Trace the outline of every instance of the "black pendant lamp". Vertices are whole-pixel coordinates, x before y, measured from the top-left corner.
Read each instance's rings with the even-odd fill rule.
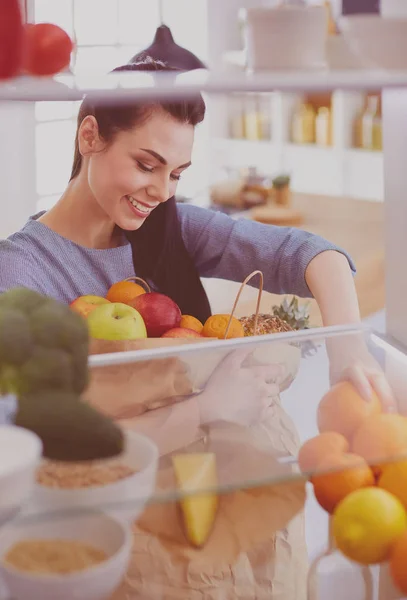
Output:
[[[157,28],[153,42],[149,47],[135,55],[128,63],[140,62],[148,56],[155,60],[159,60],[171,67],[177,68],[183,71],[189,71],[197,69],[205,69],[206,67],[202,61],[191,52],[175,43],[173,36],[169,27],[163,23],[163,9],[161,0],[160,5],[160,17],[161,25]]]

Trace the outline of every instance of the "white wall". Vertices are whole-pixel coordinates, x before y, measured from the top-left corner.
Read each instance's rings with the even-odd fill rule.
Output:
[[[24,224],[28,216],[35,211],[36,198],[35,189],[35,146],[33,120],[34,106],[30,103],[25,104],[21,103],[10,104],[0,104],[0,201],[1,205],[0,232],[0,239],[6,237]]]

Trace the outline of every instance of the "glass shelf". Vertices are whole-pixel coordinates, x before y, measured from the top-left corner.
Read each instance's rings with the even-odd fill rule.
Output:
[[[399,88],[407,86],[407,71],[367,70],[331,71],[322,69],[313,71],[249,73],[235,73],[200,70],[175,75],[166,73],[153,74],[149,73],[118,73],[96,76],[91,73],[84,73],[75,76],[63,74],[50,78],[34,78],[25,76],[0,83],[0,101],[80,101],[86,93],[95,100],[106,101],[111,100],[123,102],[136,99],[167,98],[185,97],[200,91],[207,93],[256,92],[266,92],[277,90],[282,92],[344,90],[366,90],[386,88]]]
[[[337,596],[372,600],[372,576],[369,569],[348,563],[335,552],[327,530],[324,552],[307,555],[304,527],[309,519],[311,529],[322,525],[307,517],[307,495],[312,488],[298,466],[298,452],[304,442],[318,434],[318,406],[332,384],[331,378],[339,356],[351,366],[361,353],[380,366],[392,388],[401,414],[407,410],[407,355],[373,330],[363,327],[332,327],[230,340],[195,340],[171,346],[174,340],[160,340],[166,345],[160,348],[130,349],[133,344],[126,343],[127,352],[113,352],[111,343],[103,342],[90,358],[91,380],[86,399],[123,424],[129,442],[137,436],[156,449],[148,481],[142,479],[146,469],[135,453],[132,465],[140,479],[138,484],[110,486],[109,499],[100,496],[97,488],[58,490],[36,484],[28,501],[0,533],[0,546],[7,538],[7,530],[23,536],[30,532],[46,537],[54,526],[65,528],[96,512],[119,518],[128,527],[133,523],[134,542],[141,554],[135,553],[122,589],[131,591],[137,566],[148,538],[148,555],[158,553],[154,569],[168,569],[179,560],[186,568],[226,570],[224,585],[235,590],[231,567],[242,554],[254,552],[261,577],[264,570],[270,580],[281,577],[278,583],[288,599],[300,599],[325,600],[328,596],[325,588],[332,580],[332,572],[346,575],[349,593]],[[212,532],[203,546],[196,549],[187,539],[178,503],[196,494],[217,499],[217,510]],[[209,454],[218,479],[207,479],[197,470],[199,485],[181,491],[176,483],[173,459],[179,454]],[[144,597],[165,598],[151,595],[149,585],[159,585],[156,573],[146,570]],[[275,576],[274,561],[284,569]],[[86,503],[80,494],[87,492]]]
[[[196,492],[180,492],[177,487],[172,465],[172,456],[182,453],[212,453],[216,456],[217,484],[202,484],[196,493],[226,494],[238,490],[256,490],[260,493],[278,493],[297,496],[304,493],[306,477],[301,474],[297,461],[298,449],[308,439],[318,434],[317,416],[319,403],[331,386],[329,353],[348,357],[352,363],[355,350],[368,349],[369,357],[380,365],[400,402],[407,396],[407,356],[373,331],[363,328],[332,327],[223,341],[208,341],[178,346],[94,355],[90,357],[92,380],[86,396],[89,401],[120,421],[125,427],[149,437],[158,446],[160,453],[157,482],[155,492],[145,498],[138,489],[135,496],[124,501],[119,497],[99,508],[112,509],[124,507],[136,499],[156,503],[175,502]],[[267,382],[266,393],[257,393],[253,372]],[[44,511],[40,504],[34,512],[37,518]],[[32,512],[28,504],[26,518]],[[159,408],[140,413],[154,406]]]

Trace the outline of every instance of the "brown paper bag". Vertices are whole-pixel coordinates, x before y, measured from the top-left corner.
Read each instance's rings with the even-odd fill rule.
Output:
[[[193,381],[188,372],[188,366],[177,357],[170,357],[110,366],[92,367],[90,371],[90,383],[84,395],[85,400],[115,419],[124,419],[140,415],[147,411],[175,403],[194,392]],[[142,340],[124,341],[90,340],[90,355],[170,347],[200,342],[199,338],[193,339],[150,338]],[[210,343],[210,339],[203,339],[202,342]]]
[[[271,452],[259,450],[249,443],[253,435],[248,429],[228,424],[221,424],[209,433],[205,449],[216,452],[219,476],[223,484],[234,485],[259,478],[266,480],[265,473],[281,478],[282,483],[237,489],[220,497],[219,509],[212,533],[204,549],[195,549],[187,542],[178,505],[174,503],[154,503],[147,507],[134,529],[134,545],[132,558],[125,582],[113,600],[135,600],[142,597],[155,600],[204,598],[210,600],[238,599],[305,600],[307,560],[302,510],[305,502],[305,484],[302,478],[289,482],[283,482],[291,475],[292,467],[278,463]],[[175,488],[174,475],[168,459],[158,474],[158,488],[163,491]],[[202,451],[196,444],[187,451]]]

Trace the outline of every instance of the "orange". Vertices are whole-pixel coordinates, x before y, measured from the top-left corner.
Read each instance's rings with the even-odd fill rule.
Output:
[[[391,463],[382,466],[382,473],[378,481],[378,485],[379,487],[388,491],[398,498],[407,510],[407,460]]]
[[[299,450],[298,461],[300,468],[302,472],[310,472],[316,469],[318,463],[328,455],[346,453],[349,448],[349,444],[345,437],[336,432],[325,432],[306,441]]]
[[[354,491],[341,501],[335,510],[332,522],[332,532],[337,549],[350,559],[363,565],[377,564],[389,560],[396,543],[406,531],[407,523],[407,516],[403,506],[398,499],[388,492],[376,487],[368,487]]]
[[[337,505],[347,496],[352,492],[358,489],[374,485],[374,476],[372,471],[363,458],[354,454],[332,454],[326,457],[317,464],[317,472],[321,473],[312,477],[312,481],[314,488],[314,494],[319,504],[329,513],[333,513]]]
[[[130,279],[117,282],[111,286],[106,296],[107,300],[113,303],[118,303],[129,304],[134,298],[146,293],[146,290],[140,285],[136,283]]]
[[[179,327],[182,328],[190,329],[197,332],[201,334],[203,329],[203,325],[198,319],[193,316],[189,315],[182,315],[181,321]]]
[[[389,570],[394,584],[403,595],[407,595],[407,571],[406,567],[407,559],[407,532],[404,532],[395,543],[391,551],[390,556]]]
[[[320,403],[318,409],[318,426],[320,432],[333,431],[340,433],[350,440],[355,432],[360,426],[366,418],[381,412],[381,405],[378,397],[374,392],[372,399],[368,401],[361,397],[356,388],[350,382],[344,381],[335,385],[325,394]]]
[[[216,314],[208,318],[202,330],[202,336],[207,337],[225,339],[225,333],[231,316],[227,314]],[[234,317],[232,317],[228,333],[226,339],[237,338],[244,337],[244,330],[242,325],[239,320]]]
[[[407,418],[397,414],[381,414],[370,417],[362,424],[355,434],[352,444],[352,451],[364,457],[369,464],[377,466],[396,459],[407,453]]]

